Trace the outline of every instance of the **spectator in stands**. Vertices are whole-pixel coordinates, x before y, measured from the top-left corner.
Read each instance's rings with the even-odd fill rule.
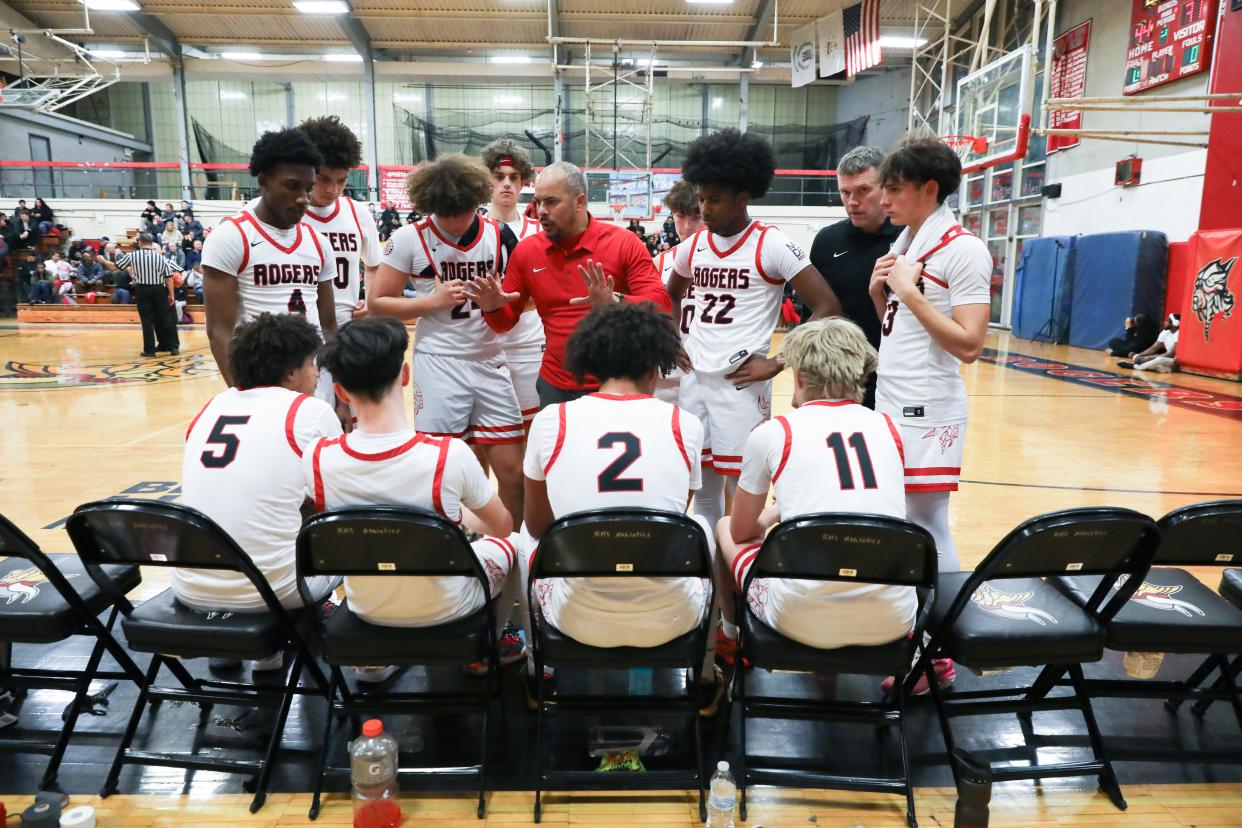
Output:
[[[157,239],[162,246],[166,245],[171,242],[179,247],[183,237],[181,233],[177,228],[174,220],[167,220]]]
[[[30,304],[49,304],[53,302],[54,292],[52,281],[45,262],[40,261],[36,263],[30,297]]]
[[[54,279],[69,279],[73,276],[75,269],[59,251],[54,251],[51,255],[48,264],[48,268]]]
[[[73,239],[70,244],[67,251],[67,257],[70,262],[76,264],[81,261],[83,253],[88,248],[85,242],[80,239]]]
[[[171,202],[166,202],[160,214],[158,222],[163,223],[176,220],[176,215]]]
[[[1179,335],[1180,321],[1180,314],[1169,314],[1163,328],[1154,344],[1134,356],[1133,362],[1124,361],[1118,363],[1118,367],[1145,371],[1148,370],[1163,373],[1177,371],[1176,356],[1176,347]]]
[[[84,289],[93,290],[102,286],[104,282],[104,267],[96,258],[94,252],[88,248],[84,252],[76,268],[76,276]]]
[[[182,199],[180,208],[177,212],[178,221],[193,217],[193,209],[189,201]]]
[[[46,203],[43,198],[36,198],[33,209],[29,212],[33,223],[37,228],[40,234],[46,234],[56,226],[54,212]]]
[[[193,269],[188,268],[185,272],[185,280],[184,284],[188,295],[192,291],[197,304],[203,304],[203,275],[200,267],[196,264]],[[200,262],[201,260],[201,243],[197,243],[200,247]]]
[[[386,240],[400,225],[401,221],[400,215],[393,202],[387,202],[386,207],[380,217],[379,234],[382,240]]]
[[[180,245],[179,241],[175,242],[166,238],[162,246],[165,257],[177,265],[178,270],[185,269],[185,254]]]
[[[422,216],[416,209],[412,209],[406,216],[406,224],[414,224],[421,220]]]
[[[188,237],[194,235],[201,237],[203,230],[203,225],[198,220],[194,218],[193,213],[184,213],[180,228],[181,232],[184,237]]]
[[[37,266],[39,262],[36,254],[32,251],[27,251],[23,260],[16,269],[16,276],[19,296],[25,296],[30,302],[31,290],[36,279]],[[3,215],[3,220],[7,221],[8,217]]]
[[[7,215],[0,213],[0,260],[12,249],[16,248],[16,231],[9,219]]]
[[[160,217],[160,212],[153,200],[148,200],[144,209],[141,214],[142,229],[146,229],[152,225],[157,223]]]
[[[200,269],[203,244],[201,240],[194,239],[189,250],[184,252],[182,264],[185,270]]]
[[[1133,360],[1137,354],[1149,348],[1155,343],[1160,332],[1156,322],[1146,314],[1139,314],[1125,319],[1123,336],[1110,339],[1108,352],[1110,356],[1119,357],[1125,357]]]
[[[22,211],[12,223],[14,228],[13,237],[16,243],[12,245],[15,249],[36,247],[41,236],[37,228],[32,224],[32,220],[28,211]]]
[[[16,208],[11,215],[11,219],[15,221],[20,215],[22,213],[30,211],[24,199],[20,199]]]

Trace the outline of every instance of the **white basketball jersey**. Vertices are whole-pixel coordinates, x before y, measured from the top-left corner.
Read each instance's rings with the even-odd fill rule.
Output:
[[[881,323],[877,392],[877,409],[908,425],[937,425],[965,421],[968,413],[967,397],[957,358],[938,345],[915,315],[905,307],[895,294],[890,293]],[[989,303],[992,260],[985,243],[955,224],[919,259],[924,265],[920,289],[927,300],[940,312],[950,317],[955,305]]]
[[[331,206],[324,208],[309,206],[306,215],[306,221],[326,236],[331,247],[333,284],[337,325],[341,325],[350,320],[360,295],[360,286],[367,266],[378,265],[380,257],[380,245],[376,226],[365,206],[341,195]]]
[[[300,509],[309,492],[302,470],[302,456],[321,438],[342,433],[334,410],[323,401],[278,386],[243,390],[231,388],[215,396],[193,420],[187,432],[182,468],[182,502],[207,514],[223,528],[255,562],[279,598],[287,597],[295,591],[294,543],[302,521]],[[223,571],[174,569],[172,578],[176,592],[196,605],[226,608],[258,608],[264,604],[243,574]]]
[[[468,281],[494,272],[503,273],[505,253],[501,238],[501,224],[482,217],[477,218],[477,234],[469,244],[461,245],[447,239],[430,216],[420,222],[400,228],[391,237],[385,251],[385,262],[401,268],[397,263],[430,261],[431,272],[412,272],[418,297],[430,296],[435,290],[435,275],[445,280],[458,279]],[[493,331],[484,320],[481,311],[472,301],[468,300],[458,306],[420,316],[415,331],[414,351],[468,359],[488,358],[499,353],[505,342],[504,337]]]
[[[905,518],[905,472],[900,436],[891,418],[849,401],[813,400],[756,428],[747,440],[739,486],[754,494],[766,494],[770,482],[783,520],[819,512],[872,513]]]
[[[681,315],[678,321],[678,327],[683,343],[689,334],[694,315],[694,285],[690,284],[687,288],[681,303]],[[674,266],[679,244],[657,254],[654,259],[656,269],[660,274],[661,279],[667,287],[671,277],[675,270]]]
[[[676,247],[675,266],[677,272],[689,278],[695,288],[694,316],[684,345],[696,372],[726,373],[752,355],[766,356],[779,315],[785,282],[797,275],[806,264],[805,253],[774,228],[753,221],[741,234],[729,240],[716,236],[704,228]]]
[[[238,289],[241,305],[239,322],[251,321],[266,311],[274,314],[301,313],[316,328],[321,327],[317,309],[318,283],[332,278],[331,266],[328,260],[329,251],[323,238],[305,221],[297,223],[288,242],[283,243],[268,233],[248,209],[227,219],[212,234],[224,231],[226,222],[240,234],[243,252],[237,271]]]
[[[522,314],[515,326],[504,334],[505,350],[512,357],[524,356],[532,361],[541,361],[545,340],[545,334],[542,322],[537,311],[533,308],[528,308]],[[535,235],[542,230],[539,222],[523,215],[516,221],[507,223],[519,242],[526,237]]]
[[[460,524],[462,506],[476,510],[489,503],[495,492],[475,457],[463,442],[447,438],[435,438],[409,431],[393,434],[375,435],[358,432],[320,441],[309,454],[304,468],[318,511],[347,506],[385,505],[414,507],[439,514]],[[483,602],[478,582],[469,577],[350,577],[345,580],[346,595],[353,610],[376,624],[388,617],[399,620],[402,626],[417,626],[420,619],[430,623],[464,615]]]

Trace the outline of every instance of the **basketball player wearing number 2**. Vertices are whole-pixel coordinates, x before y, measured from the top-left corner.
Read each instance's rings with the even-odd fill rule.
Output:
[[[228,357],[231,337],[239,322],[252,321],[264,312],[301,314],[326,337],[334,336],[337,329],[330,245],[327,238],[303,221],[322,156],[307,135],[297,128],[264,133],[253,147],[248,170],[256,177],[261,194],[255,206],[223,220],[208,237],[203,248],[204,297],[206,326],[212,354],[227,385],[233,386]],[[321,398],[332,403],[331,385]]]
[[[881,320],[876,410],[889,415],[899,427],[905,452],[907,516],[934,535],[942,573],[961,570],[948,522],[948,495],[958,488],[968,410],[966,392],[958,365],[976,361],[982,349],[989,319],[992,259],[984,242],[963,230],[944,200],[959,188],[961,163],[946,145],[933,139],[906,142],[887,157],[881,166],[882,204],[893,223],[906,226],[888,254],[876,263],[869,290]]]

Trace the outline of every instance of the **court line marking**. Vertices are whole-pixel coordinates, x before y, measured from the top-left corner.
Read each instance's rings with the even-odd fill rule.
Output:
[[[1170,383],[1014,352],[1003,352],[985,347],[979,359],[990,364],[1053,379],[1091,387],[1096,389],[1139,399],[1157,399],[1176,407],[1223,417],[1242,422],[1242,397],[1181,386]]]
[[[1206,492],[1103,487],[1026,483],[977,480],[962,478],[960,482],[966,484],[1022,488],[1032,488],[1071,491],[1081,491],[1140,494],[1230,498],[1242,498],[1242,493],[1230,492]]]

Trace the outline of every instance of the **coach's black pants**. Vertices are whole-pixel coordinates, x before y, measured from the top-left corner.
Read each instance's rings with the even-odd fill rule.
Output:
[[[149,354],[157,350],[168,350],[180,348],[173,307],[170,303],[167,286],[135,285],[135,301],[142,327],[143,345],[143,352]]]
[[[540,409],[553,405],[576,400],[592,392],[591,389],[576,390],[572,389],[563,389],[553,386],[542,377],[537,377],[536,388],[539,398]]]

